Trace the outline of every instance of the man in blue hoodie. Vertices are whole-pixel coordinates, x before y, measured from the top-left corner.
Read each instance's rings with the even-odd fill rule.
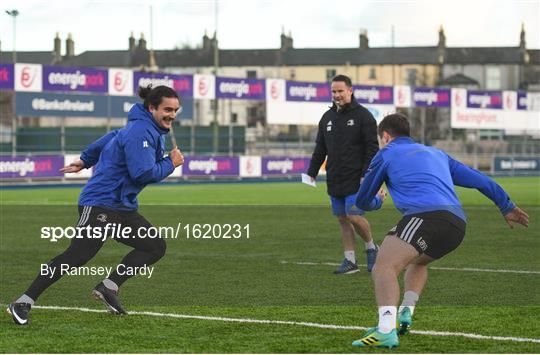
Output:
[[[145,237],[144,231],[153,226],[144,217],[137,212],[138,205],[137,196],[146,185],[161,181],[172,173],[175,168],[183,164],[183,156],[176,146],[170,151],[168,157],[164,157],[165,137],[181,108],[178,94],[171,88],[165,86],[139,88],[139,95],[145,103],[134,105],[128,114],[128,122],[125,127],[111,132],[94,142],[81,154],[80,159],[63,168],[62,172],[73,173],[96,166],[94,173],[79,196],[79,218],[77,226],[81,233],[82,238],[73,238],[69,247],[61,254],[52,259],[47,265],[51,273],[44,274],[42,270],[23,295],[9,305],[8,310],[16,324],[23,325],[28,324],[28,314],[35,301],[45,290],[70,270],[82,266],[92,259],[104,244],[106,238],[97,236],[95,231],[106,234],[107,228],[115,225],[129,232],[126,238],[114,238],[118,241],[133,248],[108,277],[97,285],[92,292],[94,297],[102,301],[113,314],[126,314],[118,298],[118,288],[133,275],[125,270],[137,271],[146,268],[161,259],[165,253],[166,245],[163,239]]]
[[[394,347],[399,345],[397,333],[406,334],[412,323],[412,314],[428,276],[427,265],[449,253],[459,246],[465,235],[466,219],[465,214],[454,189],[454,185],[477,189],[496,204],[511,229],[516,222],[528,227],[529,216],[512,202],[506,192],[494,181],[480,172],[453,159],[441,150],[416,143],[411,139],[409,122],[405,116],[398,114],[393,114],[385,117],[378,126],[378,133],[384,146],[372,160],[357,196],[356,205],[364,211],[381,208],[382,200],[372,200],[384,182],[387,186],[396,208],[403,214],[403,218],[389,231],[381,247],[372,273],[377,304],[379,308],[379,327],[369,328],[362,338],[353,342],[354,346]],[[404,278],[405,291],[402,303],[398,310],[399,293],[398,274],[407,267]],[[396,319],[399,314],[399,331],[396,327]]]

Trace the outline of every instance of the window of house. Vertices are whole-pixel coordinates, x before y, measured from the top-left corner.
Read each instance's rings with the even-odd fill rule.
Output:
[[[413,68],[414,69],[407,69],[406,72],[406,79],[407,85],[412,86],[416,86],[417,80],[417,69]]]
[[[296,78],[296,74],[295,69],[290,69],[290,71],[289,76],[290,80],[295,80]]]
[[[257,77],[257,71],[255,70],[247,70],[246,75],[247,73],[247,78],[250,79],[256,79]]]
[[[376,79],[376,68],[372,67],[371,69],[370,67],[369,74],[369,79]]]
[[[326,72],[326,81],[329,82],[331,81],[333,77],[335,77],[337,73],[335,69],[327,69]]]
[[[257,107],[247,107],[247,126],[250,127],[255,127],[257,126],[257,122],[260,121],[260,118],[258,114]]]
[[[499,67],[493,66],[488,66],[486,69],[486,89],[490,90],[494,90],[501,89],[501,71]]]

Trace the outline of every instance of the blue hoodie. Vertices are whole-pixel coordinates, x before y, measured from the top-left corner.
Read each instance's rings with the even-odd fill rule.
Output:
[[[86,169],[96,165],[94,174],[85,186],[79,197],[79,205],[104,207],[115,210],[136,210],[138,206],[137,196],[147,184],[161,181],[174,171],[174,166],[170,157],[163,158],[165,150],[165,135],[170,131],[159,126],[149,111],[141,104],[135,104],[128,114],[128,122],[125,127],[111,132],[89,145],[87,149],[81,154],[81,158],[84,162]]]
[[[465,221],[466,217],[459,200],[454,189],[454,185],[477,189],[495,203],[503,215],[511,211],[515,206],[501,186],[482,173],[465,165],[449,156],[441,150],[416,143],[409,137],[397,137],[377,153],[371,162],[359,191],[356,203],[357,207],[366,210],[378,209],[382,205],[378,200],[376,204],[372,201],[384,181],[397,209],[404,215],[440,210],[447,210]]]

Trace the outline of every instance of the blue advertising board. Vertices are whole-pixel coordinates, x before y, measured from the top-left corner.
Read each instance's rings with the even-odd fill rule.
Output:
[[[528,175],[540,175],[540,157],[531,157],[521,156],[513,157],[497,156],[493,158],[493,173],[496,174]]]
[[[34,93],[16,92],[16,114],[20,116],[53,116],[100,117],[104,118],[108,117],[121,118],[127,117],[130,108],[136,103],[142,102],[141,99],[135,96],[114,96],[92,95],[70,94],[38,93]],[[182,112],[178,115],[177,119],[191,119],[193,116],[193,98],[182,98]]]
[[[127,117],[127,114],[133,105],[137,103],[141,103],[142,101],[139,97],[133,96],[109,96],[110,104],[110,116],[116,118],[120,118]],[[177,119],[193,119],[193,97],[181,97],[182,112],[177,116]]]
[[[16,92],[16,114],[20,116],[65,116],[88,117],[107,117],[108,111],[108,100],[107,96],[97,95],[63,94],[46,93]]]

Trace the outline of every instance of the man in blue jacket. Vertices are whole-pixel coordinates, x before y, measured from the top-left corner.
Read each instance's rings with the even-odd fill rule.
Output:
[[[392,114],[383,119],[378,128],[378,133],[384,146],[372,160],[358,194],[356,203],[359,208],[366,210],[379,209],[383,200],[372,200],[384,182],[387,186],[396,207],[404,216],[388,233],[380,249],[372,275],[374,282],[376,299],[379,310],[379,327],[369,328],[362,338],[353,342],[354,346],[394,347],[399,345],[396,326],[396,319],[399,314],[399,334],[406,334],[412,323],[412,314],[421,292],[427,280],[427,264],[442,257],[457,248],[463,240],[466,224],[466,217],[454,189],[454,185],[477,189],[496,204],[511,229],[514,222],[528,227],[529,216],[512,202],[506,192],[495,182],[483,174],[453,159],[441,150],[416,143],[410,138],[410,126],[406,117],[399,114]],[[398,274],[407,266],[404,278],[405,292],[401,306],[397,309],[399,294]]]
[[[118,288],[133,275],[125,270],[136,271],[153,264],[163,257],[166,249],[165,241],[160,238],[149,238],[143,233],[153,226],[141,215],[137,212],[138,205],[137,196],[147,184],[158,182],[170,175],[175,168],[183,164],[183,156],[176,146],[164,159],[164,139],[181,107],[178,95],[173,89],[165,86],[149,87],[139,89],[139,96],[144,100],[144,104],[135,104],[128,114],[128,124],[121,129],[110,132],[93,143],[81,154],[80,159],[63,168],[62,172],[73,173],[96,165],[95,172],[82,191],[79,198],[79,218],[77,226],[81,233],[82,238],[73,238],[69,247],[61,254],[52,259],[47,265],[51,273],[40,273],[21,297],[8,306],[8,310],[16,324],[23,325],[28,324],[28,314],[35,301],[45,290],[70,270],[84,265],[98,252],[105,242],[105,238],[97,237],[96,230],[106,234],[107,226],[116,225],[130,231],[126,238],[114,238],[118,241],[133,248],[108,277],[97,285],[92,292],[94,297],[102,301],[113,314],[126,314],[118,298]]]

